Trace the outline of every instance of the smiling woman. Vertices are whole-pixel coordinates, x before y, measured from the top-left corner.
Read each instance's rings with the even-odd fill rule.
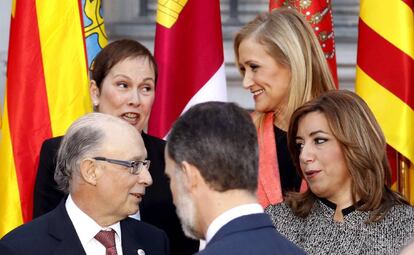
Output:
[[[287,149],[286,132],[292,112],[302,104],[328,90],[336,88],[319,43],[312,29],[305,19],[295,10],[281,8],[268,13],[263,13],[243,27],[237,34],[234,41],[234,50],[238,67],[243,79],[243,87],[251,92],[255,103],[255,110],[253,116],[258,132],[260,160],[259,165],[259,182],[257,195],[260,203],[263,207],[283,201],[283,196],[289,191],[299,191],[301,184],[301,178],[296,173]]]
[[[137,41],[125,39],[111,42],[98,54],[92,66],[90,88],[90,93],[95,111],[115,116],[129,123],[141,133],[147,152],[147,159],[151,161],[149,170],[154,183],[146,189],[146,193],[139,205],[139,212],[133,217],[138,217],[142,220],[163,229],[167,234],[170,240],[172,254],[194,254],[198,249],[198,241],[191,240],[185,237],[176,214],[169,185],[164,172],[165,165],[164,156],[165,141],[142,132],[147,125],[154,99],[157,79],[157,66],[155,60],[150,51]],[[58,189],[53,178],[56,164],[56,154],[63,137],[57,137],[46,140],[43,144],[40,155],[39,164],[34,193],[34,218],[50,211],[56,207],[62,199],[66,198],[64,193]]]
[[[298,172],[307,182],[309,189],[305,193],[289,192],[284,203],[270,206],[266,209],[277,229],[288,238],[310,254],[394,254],[414,236],[414,208],[410,206],[402,196],[390,190],[390,170],[386,155],[386,144],[384,136],[368,105],[358,96],[351,91],[330,91],[298,108],[293,114],[288,133],[288,145]]]

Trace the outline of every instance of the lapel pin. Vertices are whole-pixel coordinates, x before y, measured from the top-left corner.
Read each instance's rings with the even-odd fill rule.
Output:
[[[140,249],[138,249],[137,252],[138,255],[145,255],[145,254],[144,250]]]

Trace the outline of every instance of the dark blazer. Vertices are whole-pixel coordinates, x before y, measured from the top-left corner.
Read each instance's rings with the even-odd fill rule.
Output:
[[[67,213],[65,206],[65,200],[62,200],[58,207],[46,214],[34,220],[15,229],[2,238],[0,242],[8,251],[3,249],[0,245],[0,254],[5,255],[11,251],[15,254],[37,254],[48,255],[57,254],[61,255],[70,254],[85,254],[84,250],[73,225]],[[128,217],[121,221],[122,249],[124,255],[136,255],[138,249],[144,250],[147,255],[155,254],[160,255],[169,255],[169,250],[168,239],[165,233],[159,229],[141,221],[139,221]]]
[[[3,244],[1,240],[0,241],[0,254],[5,255],[18,255],[15,253],[5,245]]]
[[[172,200],[172,196],[168,180],[165,174],[165,164],[164,155],[165,141],[149,135],[142,133],[144,143],[147,150],[148,158],[151,162],[149,170],[153,180],[153,184],[146,189],[146,193],[140,205],[140,215],[142,220],[155,226],[165,231],[170,241],[172,255],[188,255],[197,252],[199,247],[199,242],[185,237],[183,232]],[[62,137],[57,137],[46,140],[43,144],[40,153],[39,166],[35,183],[34,198],[34,217],[37,217],[50,211],[56,207],[65,195],[64,193],[57,189],[57,185],[54,179],[54,173],[57,153]]]
[[[300,249],[276,231],[268,215],[262,213],[243,216],[235,219],[234,219],[222,227],[212,238],[203,251],[196,253],[202,255],[233,255],[250,255],[254,254],[267,255],[291,255],[296,254],[298,255],[307,254]]]

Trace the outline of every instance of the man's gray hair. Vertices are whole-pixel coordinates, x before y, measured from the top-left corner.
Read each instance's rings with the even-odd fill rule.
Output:
[[[54,177],[59,189],[63,191],[64,193],[69,194],[71,189],[71,185],[74,174],[77,174],[80,169],[81,162],[86,158],[95,156],[98,149],[104,140],[105,134],[103,127],[103,124],[110,122],[120,122],[129,125],[123,121],[113,116],[100,113],[92,113],[85,115],[74,122],[69,128],[61,143],[59,150],[58,149],[57,162]]]

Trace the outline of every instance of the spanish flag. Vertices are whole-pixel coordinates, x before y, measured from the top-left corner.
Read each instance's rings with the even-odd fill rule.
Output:
[[[414,18],[413,13],[414,5],[413,0],[391,0],[387,1],[361,0],[360,9],[356,81],[356,91],[368,104],[374,113],[382,128],[389,145],[411,162],[411,168],[408,175],[413,180],[409,182],[409,190],[405,193],[413,204],[414,200],[414,188],[414,141],[413,137],[414,131]],[[396,174],[393,179],[396,180]]]
[[[312,27],[318,39],[329,66],[336,85],[338,86],[337,68],[335,46],[333,17],[331,5],[331,0],[269,0],[269,10],[282,7],[293,8],[302,14]]]
[[[44,140],[53,136],[63,135],[68,127],[74,120],[92,109],[88,91],[88,59],[92,60],[95,47],[90,56],[85,55],[87,46],[85,36],[90,36],[89,43],[103,47],[106,43],[106,36],[103,32],[103,22],[100,12],[100,1],[70,0],[61,1],[47,0],[14,0],[12,4],[12,14],[9,43],[6,92],[1,134],[0,149],[0,237],[17,226],[31,220],[33,204],[33,191],[39,154],[41,145]]]
[[[221,25],[219,0],[211,0],[207,1],[195,0],[158,0],[157,19],[155,42],[155,57],[157,61],[159,72],[155,100],[149,123],[149,133],[162,138],[166,136],[175,120],[186,110],[193,105],[205,101],[227,101]]]

